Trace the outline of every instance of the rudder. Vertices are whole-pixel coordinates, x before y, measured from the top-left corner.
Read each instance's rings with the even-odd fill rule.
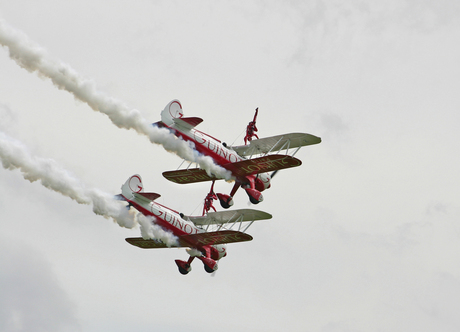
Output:
[[[132,176],[123,184],[122,188],[122,194],[125,198],[132,197],[133,193],[139,193],[143,192],[143,186],[141,176],[137,174],[136,174]]]
[[[182,118],[184,116],[181,104],[179,100],[175,99],[168,103],[164,109],[161,113],[161,121],[168,126],[172,126],[174,123],[173,119],[178,118]]]

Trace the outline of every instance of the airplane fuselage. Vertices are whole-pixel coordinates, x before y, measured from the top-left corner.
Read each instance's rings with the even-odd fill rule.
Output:
[[[209,156],[213,159],[215,163],[224,168],[230,170],[226,165],[246,160],[240,156],[233,150],[228,148],[219,140],[211,136],[193,128],[189,130],[185,131],[179,129],[174,126],[170,127],[168,127],[176,136],[194,144],[196,150],[203,155]],[[260,173],[258,174],[245,176],[245,179],[237,179],[243,183],[253,181],[258,191],[262,191],[270,187],[270,175],[267,173]]]
[[[197,227],[190,221],[183,219],[179,213],[153,201],[146,203],[141,202],[137,201],[127,200],[132,205],[139,211],[143,214],[147,216],[153,216],[156,220],[155,222],[164,229],[171,231],[174,235],[179,236],[189,234],[195,234],[200,233],[205,231]]]

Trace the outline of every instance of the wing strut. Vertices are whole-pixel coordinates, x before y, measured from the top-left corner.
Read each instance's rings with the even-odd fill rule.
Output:
[[[274,145],[272,147],[265,155],[269,154],[274,148],[276,146],[277,146],[284,137],[285,136],[281,136],[277,143]],[[252,155],[251,156],[252,158]]]

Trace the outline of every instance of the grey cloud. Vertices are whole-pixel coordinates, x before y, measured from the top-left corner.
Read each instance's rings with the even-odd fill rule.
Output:
[[[0,243],[0,330],[5,332],[20,331],[78,331],[79,327],[75,312],[75,307],[59,284],[48,261],[32,248],[1,238]]]

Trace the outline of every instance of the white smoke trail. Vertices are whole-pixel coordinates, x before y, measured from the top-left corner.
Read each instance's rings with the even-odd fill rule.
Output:
[[[21,171],[25,179],[31,182],[38,181],[45,187],[57,192],[74,200],[80,204],[92,205],[94,213],[102,216],[106,218],[111,218],[121,226],[128,228],[133,228],[138,222],[140,226],[142,237],[146,239],[160,239],[169,247],[177,244],[177,238],[170,232],[165,231],[159,226],[154,224],[152,219],[134,211],[134,210],[129,211],[124,204],[117,200],[111,195],[95,188],[86,188],[83,183],[59,165],[54,160],[37,157],[32,155],[25,145],[0,131],[0,159],[4,168],[9,170],[13,170],[17,169]]]
[[[200,167],[206,170],[208,174],[213,174],[227,180],[231,180],[231,173],[213,162],[212,158],[200,154],[191,147],[189,143],[177,138],[166,129],[154,127],[144,119],[138,110],[129,108],[126,104],[97,90],[95,83],[91,80],[83,78],[67,64],[51,58],[44,49],[34,43],[24,34],[14,29],[4,21],[0,19],[0,44],[8,48],[10,58],[16,61],[18,65],[30,72],[37,72],[40,76],[49,78],[55,86],[73,94],[75,98],[88,104],[93,110],[106,114],[114,124],[120,128],[136,130],[140,134],[146,135],[152,143],[162,145],[167,151],[175,153],[180,157],[189,161],[197,163]]]
[[[178,240],[176,236],[171,232],[166,231],[159,226],[160,225],[155,224],[155,218],[152,216],[146,216],[140,213],[139,212],[136,219],[140,226],[141,232],[141,236],[145,239],[156,239],[160,240],[165,243],[168,247],[177,246],[178,244]]]
[[[93,205],[93,212],[106,218],[111,218],[118,223],[121,227],[131,228],[136,225],[134,215],[129,213],[125,206],[115,199],[112,195],[93,188],[86,188],[81,181],[60,166],[53,160],[33,156],[23,144],[0,131],[0,157],[2,164],[5,169],[12,170],[17,169],[21,171],[24,178],[30,182],[39,181],[45,187],[57,192],[74,200],[80,204]]]

